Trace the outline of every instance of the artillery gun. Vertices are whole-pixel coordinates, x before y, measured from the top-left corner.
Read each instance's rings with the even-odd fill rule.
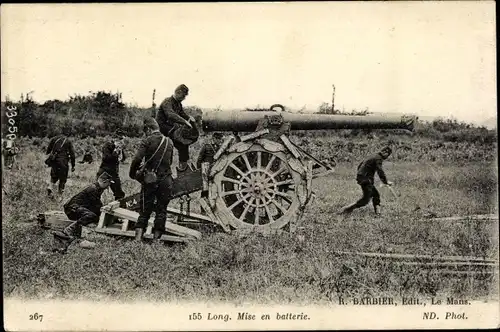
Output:
[[[261,112],[245,111],[224,112],[220,111],[204,112],[203,117],[198,123],[204,132],[230,132],[217,152],[213,164],[203,163],[201,168],[187,171],[175,178],[172,190],[172,199],[181,198],[181,209],[168,208],[169,215],[178,217],[176,222],[167,221],[167,231],[172,233],[163,239],[169,240],[201,237],[201,233],[180,225],[187,220],[216,223],[226,231],[252,231],[267,234],[285,230],[293,233],[307,205],[313,196],[312,179],[334,172],[334,163],[321,161],[292,142],[288,137],[291,130],[377,129],[402,129],[412,131],[416,118],[408,116],[356,116],[286,113],[282,105],[273,105],[269,111]],[[128,221],[136,221],[139,196],[136,194],[103,207],[101,219],[96,231],[106,233],[134,236],[134,231],[128,229]],[[190,194],[200,191],[208,192],[205,197],[200,198],[199,202],[206,215],[196,214],[190,211]],[[125,219],[119,229],[112,229],[118,218]],[[148,237],[151,232],[151,227],[145,233]],[[241,136],[235,133],[246,133]]]

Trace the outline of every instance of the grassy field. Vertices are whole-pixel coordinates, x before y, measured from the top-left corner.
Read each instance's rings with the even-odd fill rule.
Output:
[[[239,236],[208,232],[199,242],[188,245],[152,245],[91,233],[88,237],[99,245],[91,251],[72,246],[66,256],[50,252],[52,236],[31,221],[30,217],[47,210],[61,209],[62,204],[48,200],[45,196],[46,181],[49,177],[49,169],[44,167],[41,149],[27,146],[18,160],[21,169],[3,172],[2,201],[4,280],[4,296],[41,299],[56,298],[79,299],[160,300],[164,301],[197,300],[263,303],[320,303],[336,301],[338,295],[403,296],[437,296],[452,295],[473,298],[498,297],[497,276],[478,277],[472,280],[468,277],[442,275],[436,270],[399,266],[383,260],[338,256],[336,250],[437,255],[471,255],[498,259],[498,225],[494,222],[433,222],[422,217],[427,211],[442,216],[497,213],[497,169],[494,161],[470,161],[459,163],[444,158],[434,161],[386,161],[385,170],[401,196],[397,202],[386,188],[381,188],[383,217],[374,217],[370,206],[356,211],[346,219],[334,215],[340,207],[357,199],[361,193],[354,180],[354,169],[358,162],[357,158],[339,164],[335,174],[313,181],[316,198],[308,207],[296,234],[267,237],[257,235]],[[65,201],[93,180],[99,164],[77,165],[76,173],[70,175],[65,196]],[[128,178],[128,163],[121,168],[124,191],[131,194],[139,191],[139,184]],[[112,200],[112,192],[105,192],[102,199],[105,203]]]

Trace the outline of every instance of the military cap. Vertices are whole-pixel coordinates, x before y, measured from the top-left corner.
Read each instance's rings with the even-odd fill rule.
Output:
[[[98,180],[105,181],[110,181],[108,182],[113,183],[116,181],[114,181],[112,176],[108,173],[107,172],[103,172],[98,178]]]
[[[145,127],[150,128],[158,125],[157,121],[155,119],[151,117],[145,117],[143,121],[144,128]]]
[[[184,84],[182,84],[178,86],[175,90],[176,92],[179,91],[183,92],[187,95],[189,91],[188,87]]]

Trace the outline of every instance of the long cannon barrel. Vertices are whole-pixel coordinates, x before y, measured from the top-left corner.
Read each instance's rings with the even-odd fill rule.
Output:
[[[254,131],[259,121],[266,116],[281,114],[284,121],[291,124],[291,130],[313,130],[336,129],[404,129],[413,131],[414,125],[417,119],[415,116],[397,116],[377,115],[355,116],[334,115],[320,114],[300,114],[283,112],[267,111],[209,111],[203,113],[202,125],[204,131],[230,131],[245,132]]]

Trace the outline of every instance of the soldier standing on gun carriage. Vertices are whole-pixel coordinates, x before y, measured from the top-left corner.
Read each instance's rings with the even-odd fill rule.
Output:
[[[141,183],[141,190],[139,202],[140,208],[140,213],[135,228],[135,240],[140,241],[147,226],[150,217],[154,209],[155,217],[153,231],[153,240],[158,240],[165,231],[165,226],[167,215],[167,207],[170,201],[170,190],[172,186],[173,180],[171,173],[171,169],[173,153],[173,142],[161,133],[158,123],[152,118],[146,118],[144,121],[144,130],[146,137],[141,142],[137,152],[130,166],[129,177]],[[141,165],[143,159],[146,161]]]
[[[388,181],[382,167],[382,163],[391,155],[392,151],[391,147],[385,147],[379,153],[370,156],[358,165],[357,172],[357,182],[361,187],[363,195],[358,201],[341,209],[338,214],[350,214],[354,209],[362,207],[368,204],[371,200],[376,214],[380,215],[380,197],[379,193],[374,185],[374,174],[377,173],[381,181],[386,185],[392,185],[392,182]]]
[[[156,120],[162,134],[172,139],[173,143],[179,154],[179,166],[177,170],[178,172],[183,172],[187,170],[189,158],[189,145],[182,141],[181,138],[182,132],[188,132],[196,130],[194,126],[195,119],[191,116],[187,115],[183,109],[181,102],[185,99],[188,94],[189,90],[187,86],[182,84],[176,88],[173,95],[167,98],[162,102],[156,115]]]
[[[98,178],[102,173],[106,172],[113,177],[113,182],[110,187],[114,195],[115,200],[118,200],[126,196],[122,189],[121,185],[121,181],[119,175],[119,162],[125,162],[126,156],[123,150],[123,142],[124,134],[121,130],[117,130],[114,134],[112,140],[105,143],[102,149],[103,155],[101,164],[99,169],[97,173]]]
[[[46,153],[49,156],[45,162],[47,166],[51,167],[50,178],[50,183],[47,189],[49,198],[53,198],[56,191],[56,183],[59,182],[58,189],[58,194],[61,199],[64,191],[68,176],[69,170],[69,161],[72,167],[71,172],[75,172],[75,152],[71,140],[64,134],[57,135],[50,140]]]

